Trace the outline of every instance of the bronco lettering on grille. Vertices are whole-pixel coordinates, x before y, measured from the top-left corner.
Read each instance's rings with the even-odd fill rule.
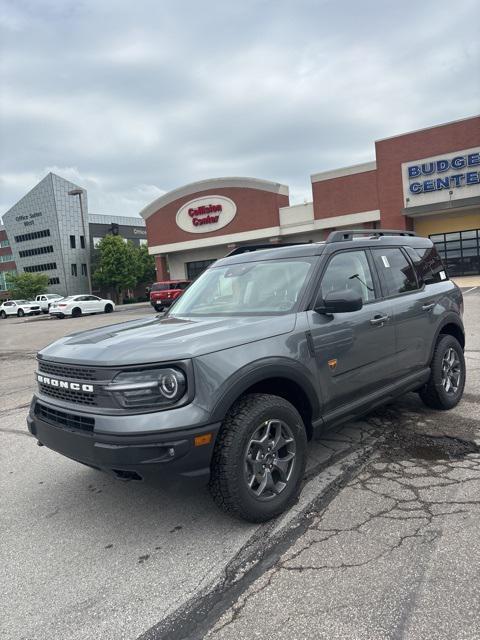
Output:
[[[37,374],[37,378],[38,382],[47,385],[54,387],[66,389],[88,393],[94,393],[94,386],[90,384],[77,383],[65,381],[42,375]]]

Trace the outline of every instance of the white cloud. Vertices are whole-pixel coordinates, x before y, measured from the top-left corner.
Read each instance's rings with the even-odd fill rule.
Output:
[[[17,3],[6,1],[0,13],[0,26],[3,30],[1,116],[3,152],[0,158],[0,215],[51,169],[88,189],[90,211],[133,215],[161,193],[191,181],[222,175],[251,175],[290,184],[293,203],[310,196],[309,174],[374,158],[374,139],[474,114],[478,108],[480,92],[477,70],[480,57],[475,16],[476,0],[457,0],[454,10],[448,0],[397,3],[369,0],[360,4],[351,0],[314,2],[307,0],[270,2],[245,0],[241,3],[143,0],[136,4],[123,0],[39,0]]]

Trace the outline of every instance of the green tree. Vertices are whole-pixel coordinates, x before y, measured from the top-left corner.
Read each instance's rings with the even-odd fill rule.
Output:
[[[124,289],[134,288],[137,284],[139,267],[135,246],[130,242],[125,243],[121,237],[109,234],[102,239],[97,248],[98,254],[95,261],[95,270],[93,276],[93,280],[96,285],[108,288],[114,292],[115,302],[121,301]]]
[[[6,286],[14,299],[20,299],[33,300],[36,296],[46,292],[48,287],[48,275],[41,273],[35,273],[23,272],[25,273],[13,274],[10,273],[6,274]]]
[[[138,265],[138,280],[137,284],[149,285],[155,281],[156,277],[155,261],[154,256],[150,255],[146,246],[135,247],[137,253]]]

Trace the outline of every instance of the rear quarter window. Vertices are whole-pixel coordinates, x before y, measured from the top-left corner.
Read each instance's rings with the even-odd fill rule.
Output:
[[[426,285],[440,282],[447,279],[445,268],[436,248],[434,246],[422,248],[405,247],[405,248],[415,267],[419,280]]]

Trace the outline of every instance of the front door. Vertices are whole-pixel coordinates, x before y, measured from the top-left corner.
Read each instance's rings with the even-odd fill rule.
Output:
[[[320,282],[319,300],[328,292],[352,289],[362,297],[363,307],[359,311],[333,314],[318,313],[313,310],[307,312],[314,352],[318,369],[320,390],[325,403],[324,413],[333,411],[385,386],[395,379],[395,339],[390,302],[382,300],[377,281],[365,250],[348,250],[335,253],[330,259]]]

